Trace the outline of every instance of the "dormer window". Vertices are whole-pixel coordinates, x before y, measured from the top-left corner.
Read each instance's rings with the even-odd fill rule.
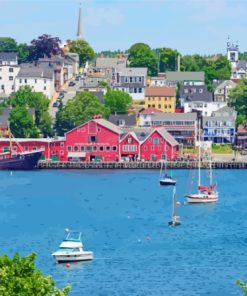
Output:
[[[125,120],[121,119],[118,121],[118,125],[121,126],[125,126]]]
[[[133,140],[130,136],[127,140],[127,143],[132,143],[133,141]]]
[[[203,93],[203,89],[201,87],[199,90],[199,93]]]

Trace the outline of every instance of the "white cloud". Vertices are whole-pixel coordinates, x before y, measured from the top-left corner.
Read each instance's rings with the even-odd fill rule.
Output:
[[[116,8],[112,8],[108,7],[109,8],[98,7],[100,8],[90,8],[86,9],[85,15],[86,15],[85,19],[85,23],[91,26],[100,27],[98,26],[107,25],[105,24],[111,25],[118,26],[122,24],[124,20],[124,17],[120,10]]]

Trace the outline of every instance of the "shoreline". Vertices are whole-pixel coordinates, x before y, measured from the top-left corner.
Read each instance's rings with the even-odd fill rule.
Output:
[[[161,169],[162,162],[143,162],[139,161],[123,162],[70,162],[48,161],[40,161],[38,164],[38,169],[128,169]],[[211,165],[213,169],[247,169],[247,162],[239,161],[213,161]],[[166,167],[170,169],[198,169],[198,161],[166,161]],[[207,162],[201,162],[201,169],[209,169],[209,163]]]

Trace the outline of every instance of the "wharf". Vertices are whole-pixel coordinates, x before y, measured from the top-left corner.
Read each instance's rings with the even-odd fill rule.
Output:
[[[147,162],[136,161],[130,162],[70,162],[48,161],[39,161],[38,166],[39,169],[160,169],[162,162],[158,162],[153,161]],[[243,162],[243,161],[216,161],[211,164],[213,169],[247,169],[247,161]],[[168,161],[166,164],[167,168],[176,169],[194,169],[198,168],[198,161]],[[201,162],[201,168],[205,169],[209,168],[209,162]]]

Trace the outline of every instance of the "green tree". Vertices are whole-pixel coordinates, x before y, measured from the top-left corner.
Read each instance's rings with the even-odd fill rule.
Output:
[[[75,41],[71,41],[70,48],[70,52],[76,53],[79,55],[80,67],[85,66],[86,62],[89,61],[93,60],[93,59],[95,55],[93,48],[91,47],[87,41],[83,40],[73,40]]]
[[[109,89],[108,90],[104,98],[105,106],[109,108],[112,114],[113,113],[117,112],[118,113],[126,113],[128,112],[128,108],[131,106],[132,102],[132,98],[129,94],[122,91],[116,90],[117,91]]]
[[[17,52],[17,43],[13,38],[5,37],[0,37],[0,52]]]
[[[51,136],[53,135],[53,131],[51,127],[52,123],[52,119],[48,113],[49,104],[50,102],[48,98],[42,93],[37,93],[32,91],[32,89],[28,86],[24,86],[19,89],[16,93],[16,94],[11,97],[11,105],[14,107],[25,107],[26,109],[31,108],[33,108],[35,112],[35,123],[37,127],[44,136]]]
[[[158,48],[159,54],[159,56],[160,72],[175,71],[177,70],[177,58],[179,54],[177,50],[174,50],[170,48],[160,48],[159,50]]]
[[[54,281],[51,276],[44,276],[42,272],[35,267],[35,260],[37,254],[33,253],[25,257],[21,257],[17,252],[12,259],[6,255],[0,256],[0,295],[5,296],[13,296],[11,295],[22,296],[32,295],[41,296],[46,296],[50,295],[55,296],[67,296],[70,290],[70,285],[68,285],[62,290],[56,287]]]
[[[110,110],[99,102],[98,98],[92,93],[86,91],[82,91],[67,103],[66,106],[60,105],[57,113],[56,114],[56,118],[55,127],[57,134],[62,136],[66,132],[83,123],[92,119],[94,115],[98,115],[99,114],[106,118],[109,116]]]
[[[238,124],[242,123],[246,120],[247,116],[247,79],[242,79],[237,85],[237,86],[230,90],[229,94],[230,104],[230,105],[234,107],[237,112],[238,116],[237,121]]]
[[[21,44],[18,44],[17,48],[18,62],[19,63],[26,63],[28,61],[29,53],[29,49],[27,45],[28,44],[23,43],[19,43]]]
[[[17,106],[11,110],[9,121],[10,123],[10,129],[14,136],[18,138],[37,138],[39,134],[39,132],[37,128],[34,124],[33,119],[31,115],[28,111],[26,107],[22,106]]]
[[[128,58],[130,67],[147,67],[148,69],[148,75],[152,76],[157,75],[157,65],[158,61],[157,57],[155,53],[149,46],[149,45],[142,43],[136,43],[129,48],[128,53]]]

